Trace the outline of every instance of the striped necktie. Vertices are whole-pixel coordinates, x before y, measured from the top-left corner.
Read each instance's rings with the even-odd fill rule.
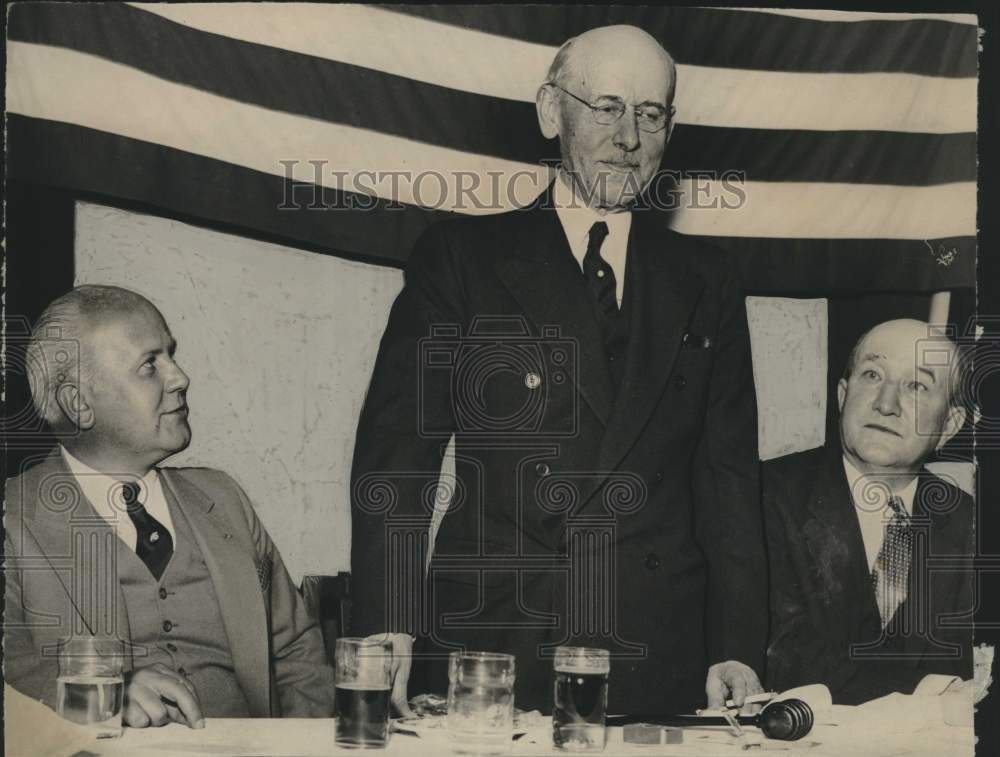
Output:
[[[872,582],[883,628],[889,625],[899,606],[906,600],[913,547],[913,531],[910,517],[906,512],[899,497],[890,497],[888,505],[892,512],[892,517],[886,525],[882,545],[872,571]]]

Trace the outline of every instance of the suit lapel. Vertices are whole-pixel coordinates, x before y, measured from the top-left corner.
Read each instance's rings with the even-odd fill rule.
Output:
[[[908,635],[904,642],[910,656],[906,658],[915,664],[920,660],[919,655],[932,648],[940,654],[939,646],[934,640],[934,632],[938,627],[937,616],[967,610],[963,605],[972,600],[963,589],[963,584],[968,581],[968,574],[962,570],[950,570],[949,580],[934,582],[934,573],[926,567],[935,555],[956,557],[969,556],[968,570],[971,570],[972,543],[969,539],[971,525],[956,522],[956,510],[941,512],[932,506],[945,502],[950,494],[941,480],[929,471],[921,470],[913,502],[913,525],[919,535],[922,530],[925,535],[919,547],[915,544],[908,585],[907,600],[897,612],[908,612],[910,617],[918,619],[915,625],[920,630],[922,619],[926,622],[925,633],[918,631]],[[907,606],[913,602],[921,602],[915,608]]]
[[[825,594],[823,603],[835,610],[841,620],[850,621],[849,627],[856,627],[859,617],[873,612],[878,617],[878,611],[870,581],[867,558],[860,526],[841,458],[839,446],[831,444],[831,451],[826,456],[806,504],[808,513],[803,529],[815,570],[820,582],[820,590]]]
[[[496,266],[497,274],[540,333],[543,326],[557,326],[561,329],[560,338],[572,340],[578,347],[579,366],[577,371],[571,371],[583,398],[603,423],[607,425],[614,399],[613,388],[606,364],[602,337],[594,315],[585,279],[570,249],[557,215],[549,202],[551,187],[533,208],[524,212],[516,237],[514,254],[503,258]]]
[[[665,230],[649,213],[637,212],[633,214],[626,271],[627,281],[626,297],[630,300],[629,342],[624,378],[602,446],[599,462],[600,470],[613,470],[622,460],[648,421],[676,360],[689,319],[700,297],[705,282],[664,245]]]
[[[230,647],[236,673],[255,717],[271,715],[270,694],[269,637],[266,610],[252,549],[248,549],[242,534],[233,527],[204,491],[190,483],[176,470],[160,469],[165,495],[172,500],[170,504],[179,509],[188,520],[211,576]]]
[[[87,500],[57,448],[50,456],[36,467],[37,483],[33,491],[38,496],[24,503],[23,524],[40,548],[45,560],[69,597],[76,613],[84,622],[70,625],[68,632],[89,630],[96,635],[113,635],[127,643],[130,639],[130,629],[124,597],[120,584],[117,563],[120,540],[115,532]],[[69,585],[62,576],[68,574],[73,579]],[[83,575],[90,576],[92,580],[78,580]]]

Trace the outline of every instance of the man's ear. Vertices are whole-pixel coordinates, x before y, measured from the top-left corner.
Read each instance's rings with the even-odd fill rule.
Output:
[[[546,83],[540,86],[536,95],[536,109],[541,132],[548,140],[559,136],[561,125],[561,115],[560,106],[554,87]]]
[[[81,430],[88,430],[94,426],[96,420],[94,410],[76,384],[64,383],[56,390],[56,400],[64,416],[74,428]]]
[[[837,383],[838,412],[842,412],[846,396],[847,387],[847,383],[846,379],[842,378]]]
[[[951,406],[949,409],[943,425],[942,432],[934,451],[939,451],[943,446],[955,436],[962,427],[966,417],[966,413],[965,409],[961,407]]]
[[[671,139],[674,129],[676,122],[672,117],[668,125],[664,143],[664,148],[668,145]]]

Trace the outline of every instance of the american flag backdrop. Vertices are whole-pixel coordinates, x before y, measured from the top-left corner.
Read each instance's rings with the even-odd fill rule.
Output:
[[[977,25],[974,15],[910,15],[762,9],[522,6],[375,6],[292,4],[42,4],[17,4],[9,10],[7,62],[9,177],[136,203],[326,253],[399,266],[426,225],[454,213],[488,213],[525,203],[543,188],[559,148],[539,134],[533,98],[557,46],[569,36],[606,23],[634,23],[656,36],[678,61],[677,124],[662,167],[680,173],[683,199],[670,221],[682,233],[704,236],[739,255],[748,289],[762,294],[940,290],[975,286]],[[735,196],[738,208],[691,198]],[[479,195],[462,194],[462,182],[478,184]]]

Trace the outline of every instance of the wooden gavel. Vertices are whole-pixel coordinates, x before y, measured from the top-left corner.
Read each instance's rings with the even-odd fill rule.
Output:
[[[807,703],[798,699],[790,699],[770,703],[756,716],[737,716],[736,720],[742,726],[757,726],[763,735],[769,739],[793,741],[802,738],[810,732],[814,723],[813,711]],[[686,728],[730,726],[726,718],[689,715],[626,715],[624,716],[607,716],[607,726],[621,726],[636,723]]]

